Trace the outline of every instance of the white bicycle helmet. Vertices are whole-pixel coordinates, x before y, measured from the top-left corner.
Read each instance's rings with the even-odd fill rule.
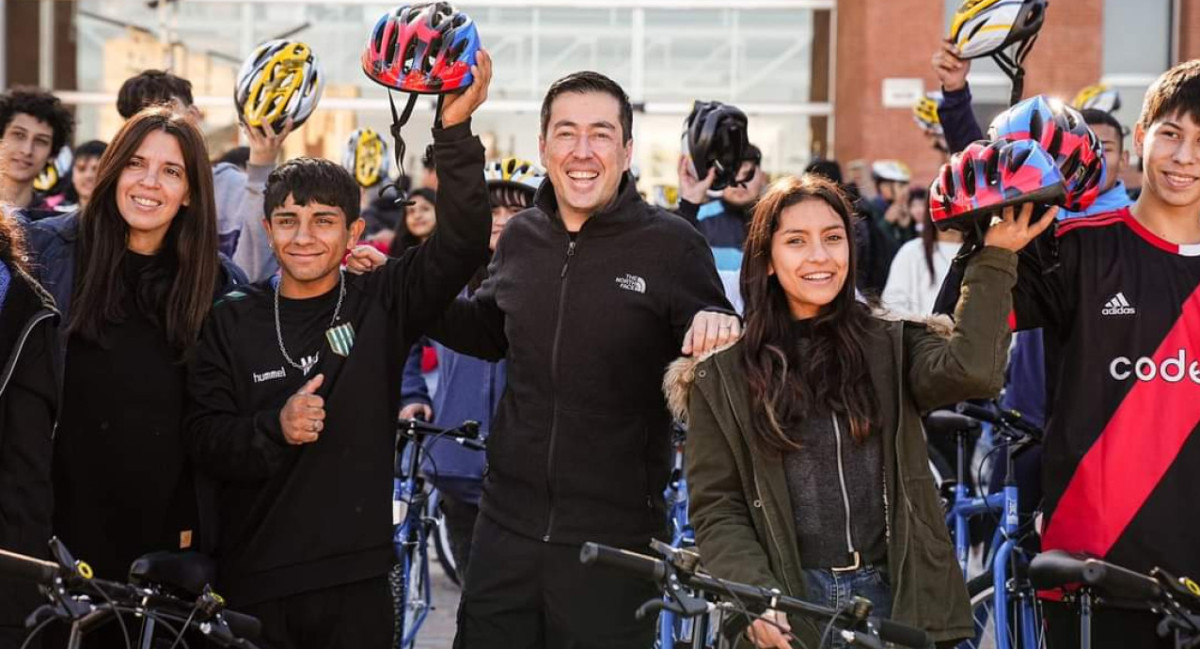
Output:
[[[1048,0],[964,0],[953,16],[949,37],[959,49],[962,59],[972,59],[994,54],[1014,44],[1019,44],[1018,53],[1014,58],[1018,65],[1031,45],[1043,23]]]
[[[872,176],[877,180],[907,183],[911,181],[911,172],[908,166],[904,163],[897,160],[885,159],[874,161],[871,168]]]
[[[371,128],[361,128],[354,131],[347,141],[343,157],[343,167],[352,174],[361,187],[370,188],[389,178],[391,168],[391,159],[389,155],[387,143]]]
[[[537,164],[520,158],[510,157],[490,163],[486,166],[484,172],[486,183],[489,188],[501,185],[506,185],[534,192],[540,187],[546,176],[546,170]]]
[[[295,126],[299,126],[314,112],[323,90],[324,78],[318,60],[306,43],[282,39],[269,41],[258,46],[244,62],[239,72],[235,92],[235,100],[239,116],[248,126],[259,127],[268,122],[275,130],[282,128],[287,119],[291,118]]]
[[[1106,84],[1101,83],[1088,86],[1079,91],[1072,102],[1072,106],[1079,110],[1094,109],[1109,113],[1117,111],[1121,106],[1121,100],[1119,92]]]

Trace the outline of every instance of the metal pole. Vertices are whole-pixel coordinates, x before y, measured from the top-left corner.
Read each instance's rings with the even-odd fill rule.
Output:
[[[52,0],[41,0],[39,8],[39,66],[38,85],[42,88],[51,90],[54,86],[54,31],[53,27],[54,17],[54,8]]]
[[[644,80],[646,63],[645,24],[645,10],[641,8],[634,8],[632,12],[631,20],[632,24],[631,35],[631,71],[630,98],[633,103],[642,103],[645,98]]]
[[[7,79],[6,75],[7,67],[7,37],[6,24],[7,4],[0,4],[0,90],[7,89]]]
[[[836,131],[835,126],[837,111],[837,73],[838,15],[838,7],[836,2],[831,9],[830,30],[829,76],[830,80],[827,101],[832,106],[826,122],[826,158],[835,158],[835,137]]]

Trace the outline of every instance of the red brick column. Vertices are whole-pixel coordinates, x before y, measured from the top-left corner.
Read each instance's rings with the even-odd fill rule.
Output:
[[[1180,40],[1179,55],[1181,61],[1185,61],[1200,58],[1200,0],[1180,0],[1180,18],[1178,32]]]
[[[884,108],[882,104],[882,82],[888,77],[916,77],[926,79],[926,89],[937,88],[929,63],[943,30],[943,4],[927,0],[889,0],[882,2],[849,1],[838,2],[835,116],[835,157],[844,164],[854,159],[897,158],[913,167],[914,180],[922,184],[931,180],[942,162],[912,119],[911,108]]]

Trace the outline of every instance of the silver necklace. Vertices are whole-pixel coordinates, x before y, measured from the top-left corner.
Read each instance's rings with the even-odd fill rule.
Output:
[[[298,370],[305,373],[305,366],[293,360],[288,353],[285,347],[282,335],[280,316],[279,300],[281,279],[275,284],[274,295],[274,313],[275,329],[279,349],[285,360],[289,365]],[[330,328],[337,321],[340,311],[345,293],[344,282],[344,269],[339,268],[339,291],[338,298],[334,313],[330,323]]]

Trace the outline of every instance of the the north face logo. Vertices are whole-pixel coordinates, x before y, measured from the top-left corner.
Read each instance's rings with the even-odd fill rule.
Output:
[[[615,279],[617,285],[622,289],[635,292],[642,294],[646,293],[646,282],[642,277],[630,274],[625,274],[624,276],[620,276]]]
[[[1128,301],[1125,297],[1122,292],[1119,292],[1107,302],[1102,310],[1102,315],[1108,316],[1131,315],[1136,315],[1136,310]]]

